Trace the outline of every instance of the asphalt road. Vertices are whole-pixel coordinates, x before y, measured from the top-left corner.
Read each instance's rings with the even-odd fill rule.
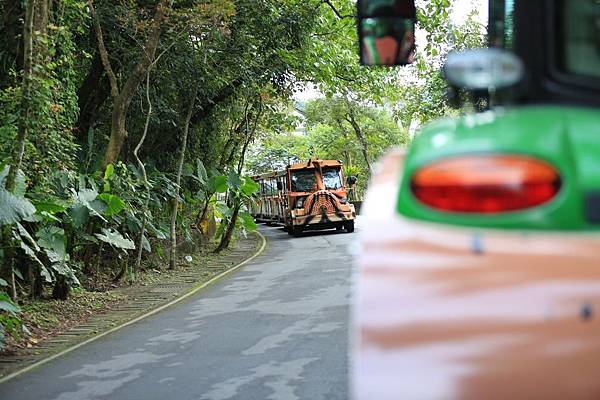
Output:
[[[351,259],[349,252],[357,234],[333,233],[309,234],[300,238],[292,238],[277,228],[260,228],[269,241],[265,252],[243,268],[208,289],[173,307],[85,346],[0,386],[0,400],[68,400],[101,399],[122,400],[183,399],[214,400],[237,399],[241,400],[290,399],[331,400],[348,398],[347,377],[348,316],[350,291]]]

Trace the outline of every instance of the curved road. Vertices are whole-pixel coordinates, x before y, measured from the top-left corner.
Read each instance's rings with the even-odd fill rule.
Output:
[[[21,400],[29,399],[60,400],[108,399],[115,400],[189,399],[226,400],[302,399],[319,400],[347,399],[348,304],[350,291],[351,259],[349,250],[357,234],[333,233],[308,234],[300,238],[291,238],[278,228],[260,228],[269,241],[265,252],[239,271],[178,305],[98,340],[0,386],[0,399]]]

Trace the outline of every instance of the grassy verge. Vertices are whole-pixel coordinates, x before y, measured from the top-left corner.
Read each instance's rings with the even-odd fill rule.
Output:
[[[218,255],[209,251],[214,247],[212,243],[188,255],[182,255],[177,264],[177,268],[173,270],[156,267],[157,263],[151,263],[135,275],[135,280],[131,285],[125,281],[113,282],[109,275],[97,275],[94,280],[82,281],[82,287],[73,289],[71,296],[66,300],[41,299],[33,301],[28,299],[23,299],[20,305],[22,311],[19,315],[30,334],[8,337],[6,349],[0,355],[18,354],[24,351],[37,347],[45,341],[78,325],[85,323],[90,316],[107,312],[112,308],[130,300],[128,291],[137,287],[152,286],[175,279],[187,270],[202,271],[199,278],[199,282],[204,282],[230,268],[226,266],[219,268],[207,268],[214,260],[228,254],[227,250]],[[167,265],[167,263],[158,263],[158,265]],[[232,248],[236,246],[232,242]]]
[[[125,300],[124,296],[118,294],[111,291],[105,292],[89,292],[81,288],[76,288],[68,300],[43,299],[35,301],[27,300],[21,306],[22,311],[20,317],[30,333],[8,338],[5,353],[13,354],[22,349],[34,347],[40,343],[84,321],[93,314],[109,310],[111,306]]]

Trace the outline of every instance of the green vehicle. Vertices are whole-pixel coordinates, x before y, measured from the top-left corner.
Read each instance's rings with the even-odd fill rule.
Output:
[[[407,156],[397,207],[398,213],[413,218],[460,225],[511,228],[570,230],[598,230],[600,226],[600,143],[597,133],[600,124],[600,2],[588,0],[554,1],[497,1],[490,1],[489,49],[475,50],[450,55],[444,68],[445,76],[453,92],[466,91],[477,101],[488,105],[483,113],[438,121],[428,126],[418,135]],[[505,180],[490,181],[494,169],[504,171]],[[527,171],[549,169],[547,174],[518,174],[518,170]],[[486,167],[489,177],[479,171],[475,177],[472,168]],[[446,175],[435,175],[435,167],[444,169]],[[369,9],[368,1],[360,1],[360,9]],[[372,24],[373,18],[363,14],[365,20]],[[415,20],[396,17],[404,23]],[[518,175],[526,180],[512,180]],[[446,171],[450,165],[454,172]],[[412,1],[396,1],[404,4]]]
[[[597,134],[600,122],[600,2],[585,0],[564,1],[491,1],[490,6],[490,45],[500,46],[501,50],[491,49],[451,55],[445,67],[446,78],[454,89],[466,89],[483,97],[489,104],[489,111],[456,119],[440,121],[427,127],[414,143],[406,161],[405,177],[398,200],[398,212],[409,217],[462,225],[553,230],[599,230],[600,218],[600,140]],[[485,154],[485,167],[490,176],[479,173],[479,178],[471,176],[468,159],[454,165],[455,185],[440,185],[434,176],[424,179],[423,168],[433,169],[437,160],[458,160],[468,154],[476,164]],[[503,171],[505,180],[488,182],[494,170]],[[524,173],[536,168],[549,170],[536,176]],[[513,157],[512,163],[505,160],[507,155]]]
[[[396,151],[383,158],[372,180],[363,206],[362,235],[353,315],[352,382],[354,399],[575,399],[600,398],[600,221],[600,2],[596,0],[489,0],[489,48],[449,54],[443,72],[453,98],[469,98],[481,108],[475,113],[438,120],[422,129],[406,152]],[[367,0],[359,0],[359,34],[362,20],[382,16],[365,13]],[[385,18],[398,18],[415,25],[415,19],[393,14]]]

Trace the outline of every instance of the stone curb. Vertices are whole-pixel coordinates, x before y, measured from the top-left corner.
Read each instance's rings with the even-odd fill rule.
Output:
[[[92,316],[82,324],[73,327],[69,330],[41,343],[39,347],[31,349],[28,353],[11,356],[3,356],[0,360],[0,384],[5,382],[102,337],[157,313],[177,303],[207,287],[241,267],[262,253],[266,245],[266,238],[257,231],[252,236],[238,241],[235,249],[211,262],[207,268],[195,270],[187,270],[182,274],[164,282],[137,288],[136,293],[128,293],[131,299],[106,312]],[[202,279],[208,268],[225,267],[224,271],[206,281]]]

